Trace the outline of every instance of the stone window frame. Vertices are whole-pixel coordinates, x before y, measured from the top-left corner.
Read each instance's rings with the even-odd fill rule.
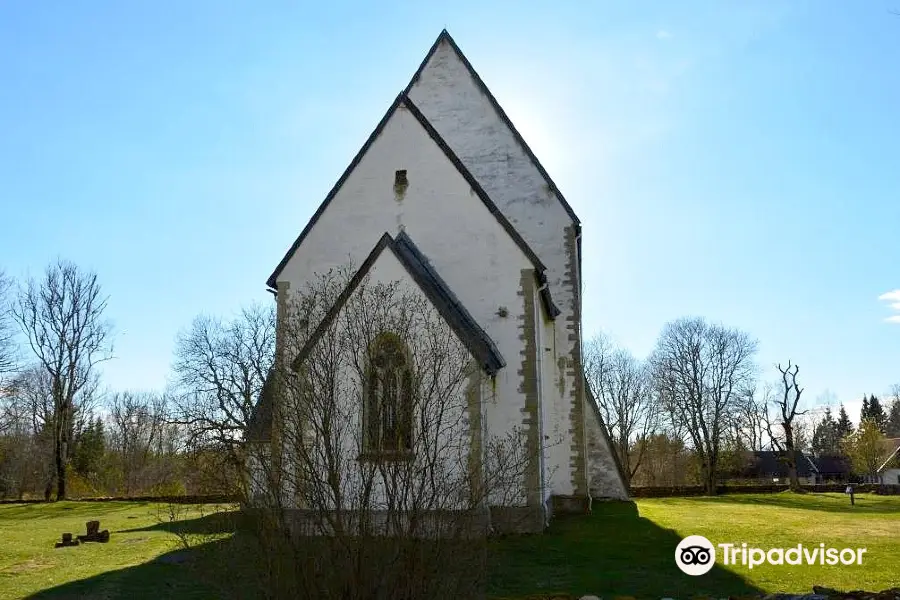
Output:
[[[399,335],[389,331],[383,331],[369,344],[362,398],[362,451],[358,459],[365,461],[386,462],[410,461],[414,456],[413,444],[414,438],[414,378],[411,353],[407,344]],[[390,413],[384,412],[385,400],[383,393],[386,388],[391,391],[393,398],[388,408],[392,409]],[[393,430],[390,443],[385,443],[387,429]],[[393,425],[387,420],[392,418]],[[377,420],[373,421],[373,412]]]

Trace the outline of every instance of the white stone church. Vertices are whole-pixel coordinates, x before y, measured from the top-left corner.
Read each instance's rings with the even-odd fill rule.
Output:
[[[423,293],[461,338],[480,368],[482,380],[473,410],[485,432],[498,435],[517,427],[526,433],[534,468],[526,471],[528,493],[508,507],[530,516],[526,529],[541,530],[556,512],[589,511],[592,500],[628,498],[621,470],[596,407],[587,390],[582,363],[582,288],[581,222],[499,104],[447,31],[442,31],[404,91],[399,94],[267,281],[277,300],[281,320],[283,304],[315,276],[348,263],[359,265],[356,280],[363,276],[401,281]],[[262,398],[252,419],[248,440],[270,444],[277,395]],[[304,357],[289,356],[296,367]],[[276,343],[283,349],[289,346],[282,338]],[[339,314],[342,306],[334,306],[331,315]],[[343,303],[353,289],[341,295]]]

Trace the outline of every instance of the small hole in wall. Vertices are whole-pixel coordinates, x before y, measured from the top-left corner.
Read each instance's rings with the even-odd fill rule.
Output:
[[[407,172],[404,168],[404,170],[397,170],[395,173],[395,187],[404,187],[408,185]]]
[[[507,317],[509,313],[507,308],[504,306],[500,306],[497,311],[496,314],[500,317]]]

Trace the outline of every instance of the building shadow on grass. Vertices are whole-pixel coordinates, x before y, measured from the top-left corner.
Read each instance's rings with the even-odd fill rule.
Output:
[[[114,533],[155,532],[164,532],[178,535],[182,534],[191,535],[210,535],[232,533],[238,528],[241,517],[241,512],[228,510],[212,512],[198,517],[187,519],[168,519],[168,515],[161,511],[157,518],[158,522],[148,526],[120,530]]]
[[[662,528],[639,515],[635,503],[596,503],[592,516],[558,517],[545,534],[500,537],[490,540],[489,559],[489,596],[497,598],[536,597],[540,594],[577,598],[587,593],[605,597],[620,595],[641,598],[671,598],[749,596],[762,592],[739,575],[717,566],[703,576],[691,577],[682,573],[674,562],[674,551],[681,538],[675,531]],[[143,564],[60,585],[32,595],[31,599],[90,598],[127,599],[262,598],[264,587],[256,543],[250,535],[239,533],[221,538],[235,530],[235,513],[215,513],[193,519],[126,530],[130,532],[157,531],[195,535],[194,540],[204,540],[206,535],[221,537],[165,554]]]
[[[718,565],[705,575],[693,577],[681,572],[674,561],[676,547],[682,538],[674,530],[665,529],[639,515],[636,505],[630,502],[595,503],[592,515],[556,518],[544,535],[510,536],[492,540],[490,557],[491,581],[490,592],[494,598],[513,598],[535,593],[584,595],[591,594],[602,597],[625,596],[640,598],[672,598],[748,596],[763,592],[741,576]]]
[[[732,504],[786,508],[849,514],[858,513],[900,513],[900,496],[885,496],[867,493],[855,495],[855,505],[851,505],[849,495],[830,493],[795,493],[786,491],[774,494],[742,495],[728,495],[692,497],[691,501],[699,504],[715,505]]]
[[[90,598],[141,600],[156,600],[160,599],[185,600],[220,598],[247,599],[264,598],[261,582],[257,578],[250,540],[232,537],[200,544],[189,549],[174,550],[142,564],[101,574],[41,591],[27,598],[37,600],[50,600]]]

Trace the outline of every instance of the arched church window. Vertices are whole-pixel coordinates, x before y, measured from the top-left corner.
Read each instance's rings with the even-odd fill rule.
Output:
[[[379,335],[370,346],[363,419],[365,448],[367,454],[383,457],[408,455],[412,451],[413,406],[413,380],[408,348],[400,337],[390,332],[386,332]]]

